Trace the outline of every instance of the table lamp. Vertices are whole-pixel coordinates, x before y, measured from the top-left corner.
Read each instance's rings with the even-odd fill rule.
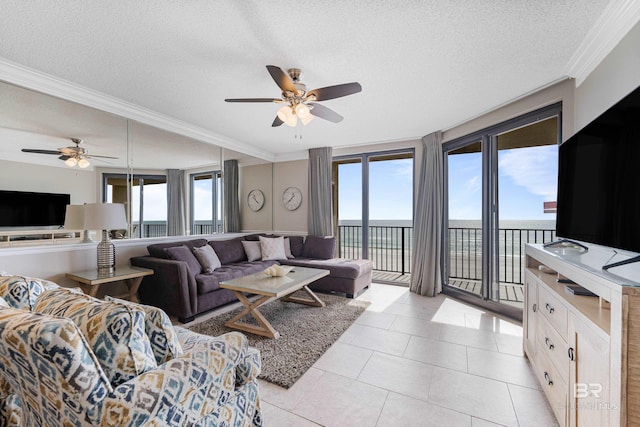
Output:
[[[115,269],[115,247],[109,236],[109,230],[128,228],[126,219],[124,205],[112,203],[94,203],[84,205],[84,229],[91,230],[102,230],[102,239],[97,246],[97,266],[99,272],[113,272]]]
[[[82,239],[79,243],[95,243],[89,237],[88,230],[84,228],[84,205],[67,205],[65,213],[65,220],[63,228],[71,230],[82,230]]]

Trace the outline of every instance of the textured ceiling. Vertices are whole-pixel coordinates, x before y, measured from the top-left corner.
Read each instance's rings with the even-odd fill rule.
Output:
[[[277,155],[328,145],[338,147],[418,138],[436,130],[450,127],[563,77],[567,64],[607,6],[608,0],[575,0],[497,1],[461,0],[353,1],[335,0],[286,2],[282,1],[193,0],[90,1],[0,0],[0,58],[22,65],[163,114],[198,127],[238,145],[238,152],[246,145]],[[302,130],[302,139],[295,138],[296,130],[285,126],[271,128],[278,104],[228,104],[223,99],[246,97],[280,97],[280,92],[264,67],[269,64],[303,69],[302,80],[310,89],[358,80],[363,88],[361,93],[323,103],[346,118],[338,125],[317,118]]]

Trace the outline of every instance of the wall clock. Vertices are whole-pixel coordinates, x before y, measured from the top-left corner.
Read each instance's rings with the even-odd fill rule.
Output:
[[[248,206],[252,211],[256,212],[260,210],[264,206],[265,198],[264,194],[261,190],[257,189],[253,189],[248,193],[247,202]]]
[[[302,200],[302,195],[301,190],[296,187],[287,187],[283,192],[283,199],[282,197],[283,204],[288,210],[293,211],[297,209],[301,206]]]

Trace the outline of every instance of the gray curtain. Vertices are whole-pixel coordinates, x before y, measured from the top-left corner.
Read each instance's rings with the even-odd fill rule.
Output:
[[[443,169],[442,134],[438,131],[422,138],[422,145],[423,151],[420,169],[420,180],[418,184],[418,194],[414,222],[413,250],[412,255],[412,270],[410,291],[425,296],[435,296],[442,291],[442,281],[441,262],[442,258],[443,200]]]
[[[167,236],[178,236],[185,235],[185,221],[184,190],[184,171],[176,169],[167,169]]]
[[[329,147],[309,149],[309,198],[308,231],[309,235],[318,236],[328,236],[333,235],[333,215],[332,192],[332,148]]]
[[[223,181],[224,211],[224,224],[225,232],[240,232],[239,189],[238,164],[237,160],[224,160]]]

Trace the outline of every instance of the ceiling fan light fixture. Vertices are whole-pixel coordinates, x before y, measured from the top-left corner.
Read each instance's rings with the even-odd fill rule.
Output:
[[[297,118],[294,111],[292,107],[287,105],[279,109],[277,113],[278,118],[286,125],[294,128],[297,122]]]
[[[297,116],[302,120],[303,120],[307,118],[311,115],[309,107],[305,104],[301,103],[295,107],[296,113]]]
[[[309,123],[313,120],[314,116],[313,116],[309,114],[307,117],[300,117],[300,122],[301,120],[302,124],[306,126]]]
[[[83,169],[88,167],[90,164],[90,162],[85,158],[81,158],[78,162],[78,166]]]
[[[77,159],[73,157],[69,157],[69,158],[65,160],[65,164],[69,167],[75,167],[78,162],[78,160]]]

